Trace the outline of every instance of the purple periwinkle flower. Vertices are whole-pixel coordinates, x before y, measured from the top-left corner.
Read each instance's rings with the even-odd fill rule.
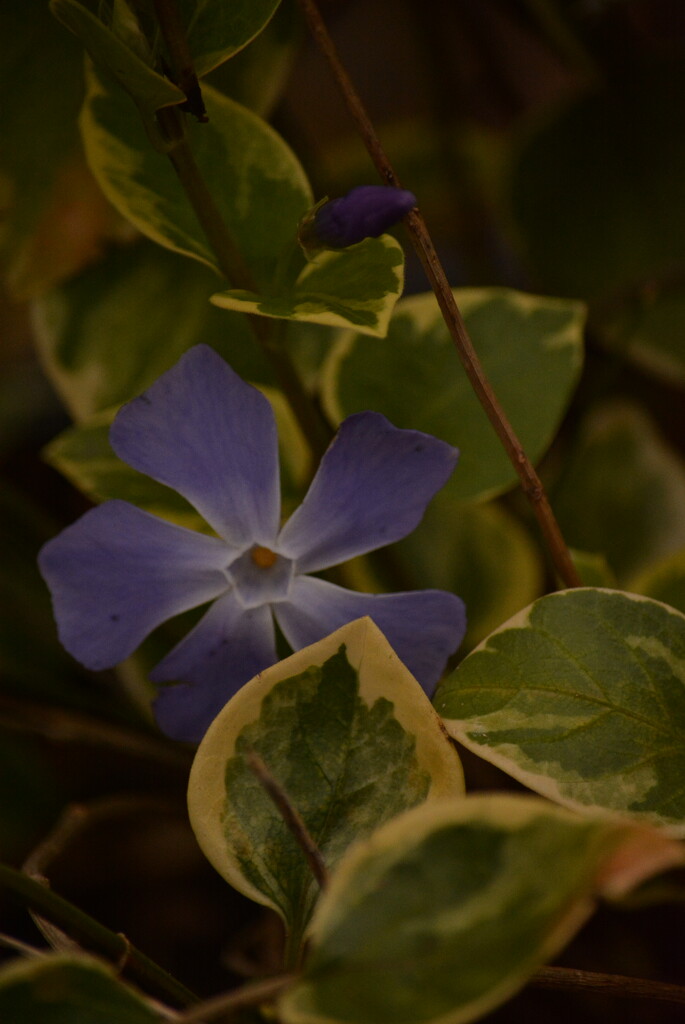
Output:
[[[127,464],[183,494],[217,534],[200,533],[169,523],[126,502],[114,499],[94,508],[45,545],[39,555],[40,568],[50,588],[61,642],[81,663],[96,670],[114,666],[132,653],[152,630],[174,615],[212,601],[200,621],[149,674],[154,682],[184,681],[162,689],[155,702],[156,719],[164,732],[178,739],[198,741],[223,705],[251,677],[277,661],[274,619],[294,651],[308,645],[360,616],[370,615],[423,687],[434,687],[449,655],[460,644],[465,628],[464,606],[457,596],[436,590],[377,595],[356,593],[310,575],[404,537],[418,524],[429,500],[451,474],[459,453],[447,443],[417,431],[394,428],[382,415],[368,411],[347,417],[324,455],[304,501],[281,528],[277,432],[270,403],[258,390],[244,382],[212,349],[202,345],[192,348],[152,386],[120,410],[109,432],[113,449]]]
[[[354,188],[344,196],[319,204],[303,222],[300,229],[300,239],[305,248],[344,248],[357,243],[368,237],[378,237],[395,224],[416,205],[416,199],[412,192],[392,187],[379,185],[365,185]]]

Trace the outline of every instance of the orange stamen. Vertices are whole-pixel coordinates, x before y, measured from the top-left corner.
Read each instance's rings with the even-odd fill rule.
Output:
[[[252,548],[250,553],[253,561],[259,568],[265,569],[274,565],[278,558],[278,555],[266,547],[257,545]]]

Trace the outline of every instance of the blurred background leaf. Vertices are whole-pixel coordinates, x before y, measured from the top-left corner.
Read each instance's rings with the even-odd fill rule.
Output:
[[[331,352],[322,373],[324,405],[334,423],[353,413],[370,408],[383,413],[397,426],[425,430],[460,449],[460,461],[445,488],[460,500],[482,500],[510,488],[518,478],[467,379],[432,292],[402,300],[397,306],[386,338],[371,341],[358,334],[346,333]],[[549,446],[572,395],[581,369],[584,310],[580,303],[542,298],[504,289],[474,289],[455,292],[484,370],[531,459],[536,462]]]

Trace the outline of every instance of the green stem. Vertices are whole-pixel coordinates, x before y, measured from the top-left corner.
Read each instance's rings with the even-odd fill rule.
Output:
[[[22,872],[0,863],[0,883],[14,899],[24,906],[40,914],[58,925],[79,942],[106,956],[116,963],[123,964],[139,982],[175,1004],[184,1007],[198,1002],[198,997],[156,963],[129,943],[125,936],[115,933],[62,897]]]
[[[255,293],[258,287],[230,233],[196,162],[186,136],[181,114],[176,108],[164,108],[156,112],[160,128],[167,141],[167,154],[217,260],[220,269],[233,287]],[[261,316],[248,315],[248,320],[258,342],[274,369],[278,381],[309,444],[314,456],[320,458],[330,442],[333,432],[315,407],[286,351],[279,342],[280,328]]]

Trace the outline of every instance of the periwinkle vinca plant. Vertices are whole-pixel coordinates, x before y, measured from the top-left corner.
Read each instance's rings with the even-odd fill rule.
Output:
[[[243,1010],[288,1024],[452,1024],[481,1018],[519,991],[570,942],[601,900],[650,899],[652,877],[685,864],[685,614],[664,601],[649,567],[683,555],[666,541],[634,568],[570,551],[533,465],[548,451],[579,382],[586,307],[578,299],[537,296],[503,287],[447,289],[413,193],[399,186],[311,1],[301,3],[385,180],[318,200],[295,153],[267,121],[269,101],[255,83],[278,75],[283,13],[277,0],[50,1],[51,11],[86,51],[79,130],[91,175],[136,243],[37,298],[34,319],[43,365],[75,421],[47,448],[47,457],[94,505],[46,542],[38,555],[62,646],[88,670],[118,669],[162,742],[193,744],[188,797],[191,826],[204,855],[232,887],[281,918],[281,967],[194,1008],[192,993],[133,948],[125,956],[141,988],[134,988],[109,965],[49,932],[55,952],[12,961],[0,971],[0,1018],[13,1024],[191,1022]],[[7,867],[0,879],[31,907],[113,961],[118,937]],[[460,746],[524,786],[526,794],[465,787]],[[403,218],[436,290],[402,298],[405,256],[396,228]],[[511,509],[493,502],[519,479],[540,527],[538,548]],[[225,64],[222,90],[205,77]],[[633,429],[632,415],[620,412],[616,431]],[[652,452],[635,464],[661,465]]]
[[[459,454],[445,443],[417,431],[397,430],[379,413],[359,413],[346,419],[323,457],[304,502],[281,528],[276,425],[269,401],[254,388],[244,383],[210,348],[196,345],[163,377],[119,412],[110,431],[111,446],[128,464],[179,490],[204,517],[219,537],[190,532],[117,500],[98,506],[44,547],[39,562],[51,589],[62,643],[93,670],[113,666],[125,659],[160,621],[193,607],[214,602],[191,633],[150,673],[153,681],[182,680],[187,684],[162,689],[154,711],[162,729],[176,738],[198,742],[219,710],[244,683],[277,660],[273,616],[294,651],[321,639],[342,624],[370,614],[416,677],[431,692],[466,630],[463,604],[457,596],[436,590],[388,595],[361,595],[309,575],[403,536],[418,523],[429,500],[452,472]]]

